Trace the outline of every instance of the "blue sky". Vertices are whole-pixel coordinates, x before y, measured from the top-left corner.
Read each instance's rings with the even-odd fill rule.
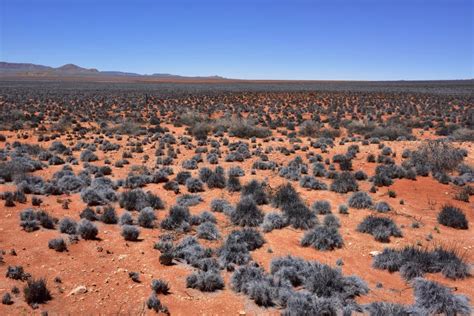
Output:
[[[257,79],[397,80],[402,79],[452,79],[473,78],[474,59],[473,44],[474,25],[473,0],[328,0],[322,1],[312,0],[177,0],[171,1],[147,0],[0,0],[0,61],[27,62],[55,66],[73,62],[83,67],[144,73],[170,73],[184,75],[219,75],[232,78]]]

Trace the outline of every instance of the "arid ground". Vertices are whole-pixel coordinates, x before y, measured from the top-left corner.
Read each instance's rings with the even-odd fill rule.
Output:
[[[380,83],[302,83],[298,85],[278,83],[167,84],[111,83],[0,82],[0,96],[0,277],[1,315],[41,314],[56,315],[127,315],[165,313],[176,315],[350,314],[394,315],[446,313],[470,314],[474,297],[474,280],[471,275],[474,258],[474,205],[472,201],[474,174],[474,93],[465,82],[384,84]]]

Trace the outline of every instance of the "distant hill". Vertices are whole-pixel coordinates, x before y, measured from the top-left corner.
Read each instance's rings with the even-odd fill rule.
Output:
[[[180,80],[207,80],[216,81],[225,80],[227,79],[219,76],[199,76],[195,77],[189,76],[184,76],[169,74],[155,73],[151,75],[144,75],[135,73],[116,71],[100,71],[93,68],[89,69],[78,66],[74,64],[67,64],[56,68],[48,66],[26,63],[18,63],[0,62],[0,76],[9,78],[13,78],[17,77],[22,78],[35,78],[39,77],[58,78],[87,78],[106,79],[113,80],[114,78],[121,79],[127,78],[149,80],[157,79]]]

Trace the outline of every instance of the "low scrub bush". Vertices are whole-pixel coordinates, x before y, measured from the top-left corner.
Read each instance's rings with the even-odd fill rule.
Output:
[[[220,272],[210,270],[212,271],[199,271],[190,275],[186,279],[186,287],[191,288],[197,289],[203,292],[213,292],[224,288],[224,282],[222,278],[219,273]]]
[[[331,213],[331,206],[329,202],[325,200],[320,200],[322,201],[317,201],[313,203],[312,207],[311,207],[313,211],[317,214],[327,214]]]
[[[262,228],[264,232],[270,232],[275,229],[280,229],[286,226],[287,225],[282,215],[276,212],[271,212],[266,214],[265,213],[264,219],[262,224]]]
[[[458,229],[468,229],[468,221],[464,213],[459,208],[449,205],[444,205],[437,218],[439,223],[446,226]]]
[[[146,207],[141,210],[139,214],[137,219],[138,223],[141,227],[148,228],[152,228],[154,227],[154,223],[156,219],[155,213],[152,207]]]
[[[338,231],[335,227],[322,226],[318,226],[313,229],[305,233],[305,234],[301,242],[302,247],[307,247],[311,246],[318,250],[326,251],[331,250],[342,247],[344,243],[342,238]]]
[[[360,209],[366,208],[370,208],[373,206],[373,202],[370,196],[365,192],[360,191],[352,194],[348,201],[348,205],[353,208]]]
[[[218,230],[215,224],[207,221],[202,223],[197,227],[197,234],[198,238],[209,240],[216,240],[220,238],[220,235]]]
[[[151,287],[153,291],[157,294],[162,294],[166,295],[170,293],[170,288],[168,282],[165,281],[160,279],[153,279],[151,282]]]
[[[106,206],[105,208],[104,206],[103,212],[100,217],[100,219],[103,223],[108,224],[117,224],[118,222],[118,218],[114,207],[110,206]]]
[[[77,230],[78,234],[85,240],[95,240],[98,233],[98,229],[96,225],[90,221],[86,219],[82,219],[79,223]]]
[[[244,196],[237,204],[235,209],[230,216],[231,222],[235,225],[253,227],[260,225],[263,221],[264,214],[258,207],[254,199],[248,196]]]
[[[459,256],[453,251],[438,247],[431,251],[426,249],[417,248],[412,246],[408,246],[399,250],[388,248],[384,249],[382,253],[374,257],[372,265],[376,268],[386,270],[390,272],[400,271],[403,277],[408,280],[416,277],[420,277],[427,273],[436,273],[441,272],[446,278],[455,279],[463,279],[470,276],[470,269],[468,264]]]
[[[338,174],[333,181],[330,186],[330,190],[339,193],[347,193],[352,191],[356,191],[358,190],[358,186],[357,182],[355,178],[350,172],[346,171],[343,172]]]
[[[446,287],[434,281],[431,281],[420,278],[416,278],[413,282],[415,301],[414,308],[417,313],[421,315],[468,315],[472,312],[468,296],[457,294],[452,293],[452,289]]]
[[[24,289],[24,293],[25,301],[31,306],[44,303],[52,299],[50,292],[47,287],[45,279],[29,279]]]
[[[402,237],[402,232],[394,222],[390,218],[382,217],[378,217],[371,215],[369,215],[358,225],[357,230],[359,232],[370,234],[374,236],[375,240],[382,242],[390,242],[390,236],[398,237]]]
[[[128,241],[137,241],[140,234],[140,230],[136,227],[131,225],[123,225],[122,228],[121,234],[124,239]]]
[[[77,223],[73,219],[66,217],[59,221],[59,229],[61,233],[63,233],[71,235],[75,235],[77,232]]]
[[[67,247],[66,243],[63,238],[57,238],[49,240],[48,244],[48,248],[51,249],[53,249],[58,252],[62,252],[67,251]]]

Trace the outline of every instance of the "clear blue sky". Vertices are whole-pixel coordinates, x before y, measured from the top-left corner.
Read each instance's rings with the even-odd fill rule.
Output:
[[[353,79],[357,80],[446,79],[473,78],[474,59],[473,44],[473,0],[319,0],[177,0],[171,1],[147,0],[0,0],[0,61],[27,62],[55,66],[73,62],[83,67],[144,73],[170,73],[184,75],[218,75],[234,78],[263,79]]]

